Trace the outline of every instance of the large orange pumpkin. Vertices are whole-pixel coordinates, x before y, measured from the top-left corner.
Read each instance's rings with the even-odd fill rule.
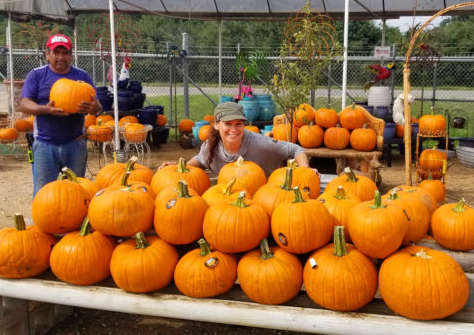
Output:
[[[435,115],[431,115],[423,115],[419,120],[419,130],[420,134],[427,135],[444,135],[446,131],[446,120],[444,116],[440,114]]]
[[[33,123],[28,119],[19,119],[14,122],[14,128],[19,132],[27,132],[33,130]]]
[[[235,253],[244,252],[256,247],[262,239],[268,235],[270,228],[269,218],[264,209],[259,205],[250,200],[245,200],[245,192],[243,191],[235,202],[230,204],[220,204],[209,207],[204,217],[203,232],[205,238],[213,248],[226,253]]]
[[[109,121],[114,120],[114,119],[111,115],[107,114],[102,114],[96,117],[96,124],[99,125],[104,124]]]
[[[198,241],[200,248],[192,250],[180,258],[174,273],[174,282],[179,291],[185,295],[197,298],[204,298],[217,296],[228,291],[233,287],[237,274],[237,263],[234,255],[228,255],[219,251],[212,251],[207,243],[203,238]]]
[[[110,269],[112,277],[116,285],[123,290],[136,293],[143,293],[155,291],[165,287],[172,281],[174,272],[178,259],[178,254],[175,248],[156,236],[149,236],[145,238],[144,233],[140,232],[136,234],[135,239],[130,239],[118,245],[113,252],[111,260]]]
[[[300,188],[294,187],[294,200],[291,202],[284,202],[277,205],[273,212],[271,219],[271,228],[273,237],[279,246],[288,252],[300,254],[306,253],[321,247],[329,242],[333,231],[333,220],[325,206],[318,201],[313,199],[309,200],[304,200],[299,189]]]
[[[341,111],[339,115],[340,123],[343,128],[352,129],[360,128],[368,121],[365,115],[366,111],[363,107],[353,104],[346,107]]]
[[[298,131],[298,141],[301,146],[305,148],[313,148],[321,146],[323,142],[324,136],[324,131],[320,126],[316,125],[303,125]]]
[[[209,206],[213,205],[226,203],[235,201],[238,197],[242,189],[235,189],[234,185],[237,179],[235,177],[225,184],[217,184],[209,188],[201,197],[206,201]],[[246,191],[246,195],[249,199],[250,197]]]
[[[52,86],[50,92],[49,100],[54,103],[55,107],[63,109],[68,114],[76,113],[80,103],[83,102],[90,102],[96,95],[95,89],[89,84],[83,81],[77,81],[65,78],[59,78]]]
[[[32,207],[32,216],[34,224],[43,232],[53,234],[60,234],[69,232],[78,229],[87,213],[90,200],[90,196],[86,190],[76,181],[75,176],[69,173],[67,168],[63,168],[57,180],[49,183],[42,187],[36,194],[33,200]]]
[[[15,228],[7,227],[0,230],[0,277],[5,278],[25,278],[35,276],[47,270],[49,266],[49,261],[51,249],[54,243],[52,237],[36,229],[26,229],[23,216],[19,214],[15,214],[14,218],[15,224]]]
[[[266,183],[266,176],[264,170],[257,164],[251,161],[244,161],[243,157],[239,157],[235,162],[225,164],[219,172],[217,180],[218,184],[227,183],[235,177],[237,180],[235,184],[235,188],[246,190],[253,196],[256,191],[263,185]]]
[[[324,145],[329,148],[335,150],[340,150],[344,149],[348,146],[350,139],[350,132],[345,128],[341,128],[338,124],[336,127],[332,127],[327,129],[324,133]]]
[[[133,156],[125,163],[115,163],[109,164],[103,167],[98,173],[95,181],[97,185],[100,189],[107,187],[113,184],[122,180],[122,178],[126,171],[130,171],[131,173],[130,178],[129,176],[128,181],[141,181],[147,184],[150,184],[153,176],[153,171],[147,167],[138,163],[137,162],[139,157]]]
[[[337,124],[339,120],[337,113],[334,109],[328,108],[321,108],[315,111],[315,120],[316,124],[322,127],[327,128],[335,127]]]
[[[457,203],[452,203],[446,204],[438,208],[433,214],[431,220],[431,228],[433,236],[438,243],[444,247],[450,249],[464,251],[474,249],[474,209],[465,204],[464,199],[462,199]]]
[[[194,121],[189,119],[182,119],[179,123],[178,128],[180,132],[192,132],[192,129],[194,125]]]
[[[293,124],[293,129],[289,123],[286,124],[282,123],[273,126],[273,138],[276,140],[285,141],[295,143],[298,137],[298,130]]]
[[[263,239],[260,245],[260,250],[253,250],[244,255],[239,261],[237,271],[241,288],[248,297],[253,301],[263,304],[281,304],[290,300],[298,294],[301,288],[302,282],[302,274],[303,268],[298,258],[282,249],[277,247],[269,248],[267,240]]]
[[[187,183],[182,179],[178,184],[177,191],[175,187],[171,187],[170,192],[166,189],[162,190],[155,199],[154,226],[156,232],[162,239],[171,244],[188,244],[197,240],[202,236],[202,225],[204,216],[208,206],[206,202],[199,195],[195,194],[191,195],[188,189]]]
[[[422,188],[418,186],[399,185],[393,188],[387,192],[389,194],[392,190],[397,189],[398,196],[402,197],[405,195],[414,195],[424,203],[427,207],[429,211],[430,216],[437,207],[437,202],[435,198],[429,192]]]
[[[446,191],[444,183],[439,180],[430,178],[430,176],[429,175],[428,179],[423,180],[418,186],[425,190],[432,195],[433,199],[434,197],[438,203],[440,203],[444,202],[445,198]]]
[[[350,143],[352,148],[359,151],[372,151],[376,147],[377,141],[377,136],[375,130],[371,129],[372,128],[367,128],[367,124],[363,124],[365,125],[361,128],[355,129],[351,132],[350,137]]]
[[[93,141],[100,142],[104,142],[111,141],[112,138],[113,128],[111,128],[104,123],[99,125],[92,124],[87,127],[87,133],[88,139]]]
[[[154,193],[158,195],[160,191],[169,186],[176,186],[180,180],[185,180],[190,188],[194,189],[199,195],[203,194],[210,186],[210,180],[205,171],[197,167],[186,165],[186,160],[180,157],[177,165],[172,164],[156,171],[151,181],[151,186]]]
[[[148,131],[145,125],[138,123],[127,123],[125,126],[124,136],[127,141],[133,143],[141,143],[146,141]]]
[[[408,220],[402,209],[397,206],[389,206],[382,202],[379,192],[377,191],[373,202],[369,201],[363,202],[353,207],[350,213],[348,225],[350,235],[355,247],[369,257],[378,258],[385,258],[397,250],[400,246],[408,230]]]
[[[12,142],[18,139],[18,131],[14,128],[0,128],[0,142]]]
[[[119,119],[119,126],[124,126],[128,123],[139,123],[139,121],[137,117],[132,115],[126,115],[128,116],[123,116],[123,117]]]
[[[452,257],[441,251],[419,246],[410,246],[394,254],[383,262],[379,272],[379,288],[381,296],[388,307],[396,313],[409,318],[423,320],[441,319],[453,314],[462,309],[468,300],[469,294],[469,284],[463,269]]]
[[[447,156],[444,152],[437,150],[435,146],[433,149],[427,149],[423,150],[419,157],[419,161],[420,167],[426,170],[435,171],[441,171],[447,160]]]
[[[372,200],[377,189],[376,183],[369,178],[361,175],[356,176],[354,172],[348,167],[346,167],[343,173],[329,182],[327,186],[325,191],[328,191],[332,189],[336,189],[338,186],[342,186],[346,192],[352,193],[358,197],[361,201],[365,201]]]
[[[55,276],[61,280],[76,285],[90,285],[104,280],[110,275],[110,260],[116,243],[110,238],[97,231],[91,232],[87,216],[84,220],[80,231],[74,231],[67,234],[52,248],[50,259],[50,267]]]
[[[354,311],[368,304],[373,298],[376,292],[377,286],[377,271],[373,262],[366,256],[350,244],[346,244],[344,237],[344,229],[341,225],[334,228],[334,244],[331,244],[313,253],[305,264],[303,278],[305,288],[308,295],[315,303],[325,308],[338,311]]]
[[[76,181],[78,183],[86,190],[90,197],[90,200],[99,190],[99,188],[96,183],[86,178],[81,177],[77,177],[77,175],[70,169],[66,167],[62,169],[66,172],[60,172],[69,175],[70,175],[72,180]]]

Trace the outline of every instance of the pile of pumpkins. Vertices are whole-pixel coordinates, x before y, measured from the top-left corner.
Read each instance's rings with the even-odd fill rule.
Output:
[[[16,141],[18,138],[20,133],[29,132],[33,131],[34,115],[27,118],[23,118],[15,120],[12,127],[0,128],[0,142],[5,143],[10,143]]]
[[[102,168],[94,181],[77,177],[69,168],[64,168],[57,180],[46,185],[37,192],[32,205],[33,226],[27,228],[21,215],[15,217],[16,228],[5,228],[0,231],[0,277],[21,278],[35,276],[50,267],[56,278],[75,285],[91,285],[106,279],[110,275],[117,286],[125,291],[140,293],[156,291],[174,282],[179,291],[188,296],[198,298],[214,297],[231,290],[237,278],[244,293],[253,301],[263,304],[283,304],[299,294],[303,283],[307,294],[316,304],[332,310],[343,311],[357,310],[372,300],[378,287],[383,300],[394,312],[409,318],[426,320],[444,318],[460,310],[467,301],[469,293],[468,281],[460,265],[444,252],[412,245],[426,235],[430,227],[434,237],[442,246],[455,250],[474,249],[474,211],[462,201],[438,206],[444,199],[444,185],[438,180],[428,180],[417,186],[400,186],[381,196],[372,180],[355,174],[349,169],[329,183],[324,192],[320,194],[319,178],[313,169],[296,166],[292,159],[287,166],[276,170],[267,178],[261,167],[241,158],[224,166],[218,174],[216,185],[212,186],[208,175],[201,169],[187,165],[183,158],[154,172],[133,157],[126,163],[113,163]],[[195,243],[200,246],[179,257],[176,246]],[[378,270],[373,259],[380,259],[381,265]],[[58,242],[57,234],[64,235]]]
[[[329,149],[338,150],[346,149],[349,145],[355,150],[360,151],[370,151],[374,150],[377,144],[377,135],[374,129],[368,127],[367,113],[363,107],[354,104],[346,107],[338,114],[334,109],[328,108],[320,108],[316,111],[310,104],[301,104],[293,113],[292,129],[289,122],[274,123],[272,135],[275,139],[289,141],[294,143],[298,142],[303,148],[315,148],[323,145]]]

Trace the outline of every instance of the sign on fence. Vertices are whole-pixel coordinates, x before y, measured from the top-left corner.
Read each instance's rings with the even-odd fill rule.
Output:
[[[375,47],[374,48],[374,57],[379,58],[389,58],[391,49],[390,46],[377,46]]]

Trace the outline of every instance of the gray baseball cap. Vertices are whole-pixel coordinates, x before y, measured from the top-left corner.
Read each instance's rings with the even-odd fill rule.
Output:
[[[216,122],[220,121],[243,120],[248,121],[244,114],[242,106],[240,104],[233,102],[226,102],[220,104],[215,108],[214,113],[214,117]]]

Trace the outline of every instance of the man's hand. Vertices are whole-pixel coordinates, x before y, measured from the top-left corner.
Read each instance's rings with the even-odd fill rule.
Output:
[[[44,107],[44,112],[45,114],[49,114],[57,116],[66,116],[68,115],[64,110],[60,108],[54,107],[54,103],[55,102],[51,101],[46,105]]]
[[[96,96],[91,96],[92,101],[88,102],[89,101],[83,101],[79,104],[77,112],[79,113],[88,114],[96,114],[102,110],[102,108]]]

